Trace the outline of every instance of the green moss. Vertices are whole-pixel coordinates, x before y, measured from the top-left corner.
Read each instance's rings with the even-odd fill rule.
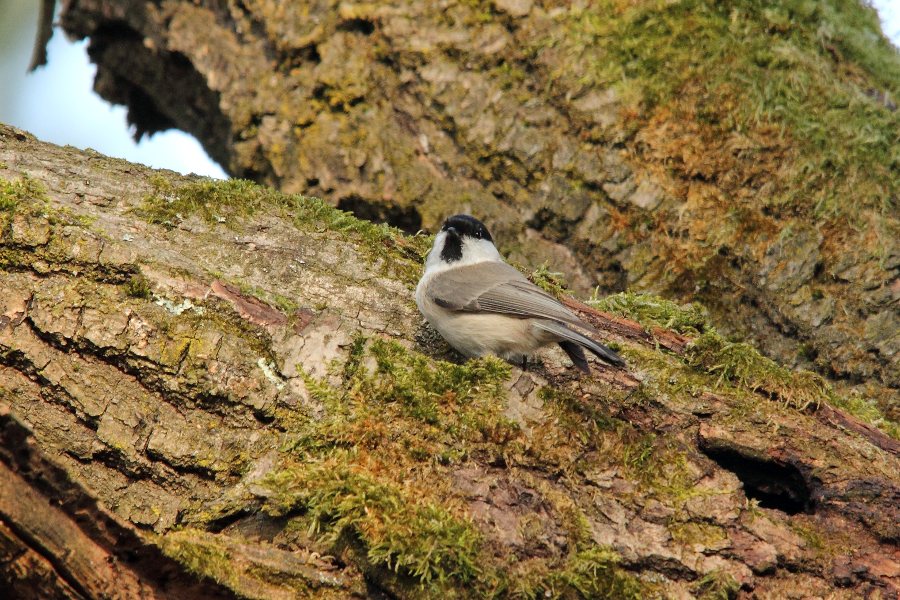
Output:
[[[200,576],[209,578],[221,584],[233,583],[236,579],[237,575],[231,562],[231,555],[224,545],[216,542],[205,532],[187,529],[171,532],[159,538],[160,546],[164,554],[182,564],[192,572]]]
[[[479,532],[467,519],[457,516],[445,506],[430,500],[428,494],[412,493],[396,484],[374,478],[365,466],[353,464],[358,458],[347,452],[339,452],[319,463],[292,464],[271,474],[262,482],[270,494],[264,510],[274,515],[302,514],[301,519],[309,533],[332,548],[356,547],[364,558],[363,570],[386,569],[401,577],[395,583],[408,590],[412,597],[435,598],[465,597],[506,598],[643,598],[641,584],[618,566],[618,556],[614,551],[584,542],[575,544],[578,549],[560,560],[538,558],[506,567],[491,560]]]
[[[145,277],[139,273],[131,276],[131,277],[124,285],[124,290],[128,297],[145,299],[150,298],[151,294],[150,281]]]
[[[695,486],[695,480],[688,467],[688,460],[684,449],[669,441],[656,439],[652,434],[644,434],[635,441],[624,443],[622,462],[629,476],[652,494],[671,506],[681,508],[687,500],[707,492],[701,492]]]
[[[895,439],[900,440],[900,424],[890,420],[885,417],[874,400],[866,398],[858,393],[854,392],[848,395],[833,394],[830,400],[833,405],[856,417],[862,421],[874,425]]]
[[[384,418],[389,415],[399,419],[407,419],[435,427],[434,437],[458,443],[468,439],[478,439],[485,431],[511,426],[500,414],[499,401],[506,394],[501,384],[509,377],[510,367],[504,361],[491,357],[470,361],[462,365],[432,360],[419,353],[408,350],[396,342],[377,338],[368,343],[361,337],[357,337],[351,346],[349,356],[343,366],[334,365],[342,379],[342,385],[336,388],[326,380],[305,377],[304,381],[309,392],[330,410],[329,419],[317,425],[311,436],[345,435],[348,421],[357,422],[372,418],[374,413]],[[363,363],[363,357],[370,358],[374,365],[373,370]],[[407,423],[414,431],[418,426]]]
[[[25,175],[16,180],[0,179],[0,238],[3,235],[16,212],[20,210],[22,206],[26,204],[34,206],[35,202],[43,205],[47,199],[46,190],[41,183]],[[0,255],[0,263],[9,263],[4,258]]]
[[[791,529],[803,539],[808,549],[820,553],[826,550],[827,546],[825,539],[822,534],[815,526],[792,521],[790,524]]]
[[[608,598],[627,597],[639,587],[616,563],[616,554],[591,544],[585,516],[570,497],[538,480],[533,483],[570,539],[571,556],[534,559],[526,568],[510,567],[487,546],[448,486],[452,471],[450,465],[478,455],[480,461],[521,460],[524,449],[518,427],[503,415],[510,366],[494,358],[470,361],[462,365],[433,360],[393,342],[357,336],[348,347],[346,359],[332,363],[327,378],[304,377],[307,391],[325,413],[314,418],[282,410],[278,418],[294,441],[285,446],[285,462],[265,479],[266,510],[274,515],[289,514],[333,554],[348,551],[354,562],[376,577],[392,576],[391,586],[410,597],[435,598],[468,597],[513,597]],[[577,402],[548,390],[544,396],[567,411],[576,411]],[[608,417],[593,415],[610,436],[617,434]],[[578,415],[587,419],[597,408],[582,406]],[[543,523],[537,521],[535,533],[540,539]]]
[[[722,132],[770,128],[797,148],[797,154],[783,163],[777,178],[781,180],[771,204],[788,204],[817,213],[854,214],[863,206],[885,212],[895,211],[900,184],[897,174],[900,114],[886,106],[876,93],[895,98],[900,96],[900,56],[881,33],[875,10],[857,0],[742,0],[726,3],[698,0],[661,4],[650,0],[624,4],[608,0],[596,6],[568,11],[564,31],[536,43],[534,52],[551,45],[562,46],[562,51],[586,55],[581,83],[595,87],[617,86],[622,98],[639,97],[644,110],[679,104],[684,96],[700,99],[686,114],[704,127]]]
[[[14,212],[21,202],[33,200],[46,201],[47,197],[46,189],[40,182],[25,175],[19,179],[11,181],[10,180],[0,179],[0,212]]]
[[[399,402],[409,416],[431,423],[437,422],[438,405],[452,398],[456,402],[466,403],[477,395],[498,398],[505,395],[500,384],[509,377],[510,368],[507,363],[492,357],[469,362],[463,365],[441,362],[434,363],[421,354],[409,352],[395,341],[374,340],[370,349],[377,365],[373,376],[366,376],[359,383],[358,390],[373,402]],[[359,375],[358,369],[353,375]]]
[[[592,430],[613,431],[622,423],[611,417],[602,405],[594,403],[585,403],[581,398],[570,392],[555,386],[544,386],[538,392],[539,398],[545,402],[548,409],[553,411],[563,429],[574,431],[584,431],[589,423]]]
[[[377,480],[360,468],[354,468],[347,453],[340,453],[317,464],[295,464],[268,475],[262,483],[272,494],[265,508],[270,514],[281,515],[300,510],[312,517],[313,533],[334,543],[345,537],[358,538],[365,548],[366,558],[371,565],[407,575],[422,584],[467,583],[479,573],[478,558],[482,543],[480,535],[470,522],[454,515],[444,507],[409,494],[392,484]]]
[[[349,348],[346,360],[332,364],[330,379],[304,377],[308,393],[325,407],[326,416],[316,419],[281,413],[282,422],[298,436],[286,449],[303,458],[268,476],[265,483],[274,493],[266,509],[274,513],[302,511],[310,520],[314,533],[332,543],[349,538],[360,541],[365,562],[371,567],[388,568],[420,586],[442,588],[475,578],[481,544],[476,528],[433,500],[435,490],[414,485],[407,479],[421,469],[459,460],[471,444],[478,444],[508,424],[502,416],[503,381],[509,376],[509,365],[496,359],[477,360],[461,365],[431,360],[392,341],[356,336]],[[381,478],[374,474],[383,471],[376,465],[391,465]]]
[[[681,523],[674,523],[668,527],[673,539],[682,544],[690,546],[698,544],[706,548],[713,546],[728,539],[727,533],[722,527],[714,524],[695,521]]]
[[[690,335],[700,333],[691,343],[684,358],[689,366],[700,371],[673,370],[662,355],[633,346],[622,349],[625,354],[644,365],[663,372],[668,383],[665,388],[677,394],[684,393],[695,394],[710,387],[706,375],[716,376],[714,387],[727,383],[751,391],[761,391],[795,409],[804,410],[825,401],[880,429],[895,439],[900,439],[900,427],[881,413],[876,402],[857,393],[846,395],[837,394],[829,383],[822,377],[809,371],[788,369],[764,356],[750,344],[728,341],[707,322],[703,308],[693,304],[684,307],[649,294],[621,293],[600,299],[594,298],[588,302],[592,307],[626,316],[648,326],[661,326]]]
[[[674,302],[650,294],[627,292],[623,292],[598,299],[596,290],[594,296],[586,303],[599,310],[621,315],[647,325],[655,325],[676,331],[680,333],[696,334],[707,330],[710,326],[705,309],[698,304],[679,305]]]
[[[830,399],[834,396],[831,388],[821,376],[807,371],[794,372],[783,367],[761,354],[748,343],[730,342],[714,331],[709,331],[694,340],[688,350],[686,357],[688,363],[718,377],[718,384],[725,380],[753,390],[761,390],[773,395],[787,405],[802,410],[812,405],[818,406],[820,402]]]
[[[554,599],[573,599],[580,598],[620,600],[639,599],[646,597],[642,586],[631,576],[622,571],[618,566],[619,559],[617,554],[609,549],[595,546],[574,552],[560,565],[546,572],[542,564],[528,563],[524,566],[531,572],[513,584],[510,596],[527,600]]]
[[[355,590],[346,588],[340,579],[331,580],[326,573],[319,573],[314,565],[307,570],[294,570],[288,565],[281,565],[279,560],[267,556],[264,549],[250,550],[245,544],[231,536],[215,534],[192,528],[187,528],[155,537],[163,553],[186,567],[189,571],[212,580],[231,589],[240,597],[256,598],[279,597],[314,598],[318,599],[345,598]]]
[[[220,181],[203,179],[177,185],[162,175],[156,175],[150,179],[152,190],[144,199],[137,213],[150,222],[172,227],[193,214],[208,222],[238,229],[246,218],[262,211],[275,211],[291,220],[298,229],[322,233],[329,232],[349,237],[362,244],[369,252],[373,260],[381,261],[396,275],[411,283],[421,271],[421,262],[430,245],[430,238],[423,236],[406,237],[396,228],[359,219],[347,212],[336,209],[320,199],[282,193],[245,180],[235,179]]]
[[[530,279],[541,288],[548,293],[556,297],[559,297],[567,292],[567,287],[562,273],[550,271],[547,263],[543,263],[530,274]]]
[[[733,600],[737,595],[740,589],[740,585],[731,574],[723,571],[712,571],[697,581],[694,587],[697,597],[701,600]]]

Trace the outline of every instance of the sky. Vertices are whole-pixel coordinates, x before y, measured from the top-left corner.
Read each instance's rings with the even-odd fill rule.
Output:
[[[42,140],[84,148],[90,147],[102,153],[158,168],[167,168],[183,173],[193,173],[219,178],[227,177],[221,167],[209,158],[195,138],[181,131],[171,130],[146,137],[136,144],[126,121],[126,109],[121,106],[112,106],[92,91],[95,68],[87,58],[87,41],[71,42],[57,28],[48,46],[49,64],[30,74],[26,72],[37,28],[37,1],[0,0],[0,67],[0,121],[28,131]],[[884,32],[900,48],[900,0],[872,0],[871,4],[879,11]]]
[[[219,165],[210,159],[194,136],[175,129],[144,137],[139,144],[134,141],[126,119],[126,108],[109,104],[92,91],[95,69],[87,57],[87,41],[70,42],[57,27],[48,46],[48,64],[29,74],[27,70],[37,29],[37,1],[0,0],[0,41],[0,65],[0,121],[23,129],[46,141],[83,148],[90,147],[104,154],[155,167],[225,179],[226,175]]]

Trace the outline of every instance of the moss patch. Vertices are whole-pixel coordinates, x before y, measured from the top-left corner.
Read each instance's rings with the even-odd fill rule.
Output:
[[[558,298],[568,290],[562,273],[550,271],[547,263],[543,263],[530,274],[529,278],[539,287],[548,293]]]
[[[306,385],[313,397],[323,403],[329,414],[323,419],[312,423],[302,418],[296,429],[301,433],[294,448],[299,452],[349,444],[366,446],[372,450],[399,440],[405,449],[404,454],[417,460],[426,457],[443,462],[460,459],[481,442],[511,440],[518,435],[518,428],[502,415],[503,383],[509,375],[510,367],[503,361],[490,357],[461,365],[431,360],[392,341],[357,337],[351,347],[347,361],[342,365],[334,365],[333,372],[342,379],[338,387],[326,380],[306,378]],[[287,422],[296,422],[298,415],[282,413]]]
[[[194,214],[212,225],[219,224],[236,229],[241,227],[246,219],[262,211],[276,211],[280,216],[289,218],[298,229],[323,233],[330,232],[349,237],[363,245],[369,252],[373,260],[381,261],[395,275],[410,283],[416,279],[421,270],[421,263],[430,246],[431,238],[424,236],[404,236],[401,231],[386,224],[377,224],[356,218],[350,213],[336,209],[320,199],[282,193],[246,180],[232,179],[222,181],[205,179],[176,184],[162,175],[151,177],[152,191],[144,199],[136,213],[150,222],[172,227]]]
[[[10,181],[11,180],[0,179],[0,212],[14,212],[20,202],[30,200],[38,200],[43,201],[47,200],[47,196],[46,189],[39,181],[32,179],[27,176],[24,176],[16,180]]]
[[[834,394],[827,382],[819,375],[806,371],[794,372],[783,367],[761,354],[752,346],[746,343],[728,341],[715,331],[709,331],[696,339],[688,349],[687,360],[692,366],[703,369],[709,373],[717,376],[720,383],[724,380],[755,390],[761,390],[773,395],[786,404],[802,410],[831,398]]]
[[[405,493],[397,486],[376,480],[362,469],[353,466],[347,453],[339,453],[317,464],[297,464],[270,474],[263,483],[273,494],[265,508],[271,514],[280,515],[299,510],[305,511],[312,520],[312,533],[319,534],[333,543],[341,539],[356,538],[363,544],[369,565],[384,568],[411,577],[419,583],[439,585],[468,582],[479,573],[478,561],[482,538],[471,523],[433,502],[423,500],[421,496]]]
[[[32,205],[36,202],[43,204],[47,199],[46,188],[38,181],[25,176],[15,180],[0,179],[0,238],[11,222],[15,213],[25,204]]]
[[[700,600],[733,600],[737,595],[740,589],[740,585],[731,574],[721,571],[713,571],[698,580],[694,588],[695,592]]]
[[[519,569],[529,571],[522,579],[514,583],[511,596],[528,600],[581,598],[635,600],[647,597],[644,588],[632,577],[624,573],[618,566],[619,559],[617,554],[609,549],[595,547],[571,553],[562,564],[552,571],[548,571],[529,562],[524,563]]]
[[[314,418],[283,410],[277,416],[294,441],[286,445],[283,464],[265,478],[264,509],[272,515],[291,515],[296,527],[304,528],[334,553],[349,552],[357,566],[379,578],[390,573],[391,587],[403,597],[428,598],[478,597],[565,598],[637,597],[638,583],[621,569],[613,552],[590,543],[583,513],[570,497],[535,483],[571,544],[568,554],[531,559],[527,565],[506,563],[511,555],[490,545],[470,519],[465,499],[458,496],[452,483],[460,466],[504,462],[534,461],[537,454],[563,465],[561,457],[527,447],[518,426],[504,416],[505,383],[511,373],[508,363],[492,358],[470,361],[462,365],[433,360],[391,341],[357,337],[348,349],[346,360],[334,363],[327,378],[305,377],[307,390],[323,407],[325,415]],[[614,435],[612,427],[605,427],[605,434]],[[536,536],[546,523],[538,523]]]
[[[447,483],[440,484],[442,466],[457,462],[489,442],[502,444],[518,435],[516,427],[502,416],[503,383],[509,374],[509,365],[497,359],[477,360],[461,365],[431,360],[388,340],[355,338],[344,363],[334,363],[329,379],[306,378],[306,389],[325,407],[326,415],[318,420],[282,411],[280,418],[297,437],[287,450],[302,461],[291,460],[264,480],[272,495],[265,508],[273,514],[303,512],[313,532],[329,544],[352,542],[360,545],[365,567],[380,567],[396,573],[422,591],[442,589],[465,583],[480,574],[481,537],[460,509],[450,511],[439,493]]]
[[[679,305],[674,302],[650,294],[627,292],[618,293],[602,298],[598,298],[595,291],[594,295],[587,303],[591,306],[600,310],[624,316],[647,325],[655,325],[686,334],[698,334],[710,328],[708,317],[704,308],[698,304]]]
[[[134,274],[123,286],[125,292],[129,297],[143,299],[151,298],[151,289],[149,280],[141,274]]]
[[[662,5],[656,2],[623,3],[607,0],[594,7],[566,12],[566,39],[542,39],[537,48],[560,44],[571,52],[585,53],[586,68],[581,78],[592,87],[618,87],[621,97],[635,99],[642,106],[632,114],[641,114],[671,104],[680,115],[707,131],[764,133],[763,137],[789,139],[797,151],[776,173],[779,188],[770,202],[790,205],[813,213],[854,214],[865,206],[881,211],[895,210],[900,184],[896,176],[900,113],[891,110],[882,97],[900,97],[900,56],[881,33],[876,11],[856,0],[778,0],[771,2],[744,0],[725,4],[704,0],[692,0]],[[696,98],[699,105],[688,107],[683,98]],[[710,165],[718,161],[708,156]]]
[[[895,439],[900,440],[900,424],[897,423],[885,417],[874,400],[866,398],[859,394],[855,393],[847,395],[842,395],[834,394],[830,401],[833,405],[856,417],[862,421],[871,424],[880,429]]]
[[[233,584],[238,577],[231,562],[231,555],[224,546],[207,539],[209,535],[204,532],[188,530],[183,530],[169,533],[159,538],[161,548],[166,555],[184,565],[192,572],[202,577],[206,577],[222,584]]]
[[[199,576],[210,579],[235,591],[239,597],[256,598],[289,597],[322,599],[347,598],[355,590],[347,590],[339,578],[332,579],[326,571],[320,571],[315,564],[308,565],[298,564],[286,557],[267,556],[265,546],[257,546],[249,552],[246,546],[230,536],[215,534],[195,529],[187,528],[157,537],[158,543],[164,554],[180,563]]]

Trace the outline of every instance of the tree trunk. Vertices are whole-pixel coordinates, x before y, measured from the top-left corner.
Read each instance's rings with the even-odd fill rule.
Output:
[[[760,8],[756,3],[604,3],[590,7],[517,1],[379,4],[90,0],[64,3],[60,22],[70,35],[89,38],[100,94],[126,105],[140,135],[175,126],[193,133],[230,173],[274,186],[196,180],[42,142],[0,125],[0,583],[17,597],[346,598],[897,597],[900,590],[900,443],[872,403],[897,418],[900,258],[895,157],[900,63],[872,31],[872,13],[850,3]],[[526,372],[492,359],[463,363],[419,317],[411,296],[430,239],[355,219],[331,206],[414,232],[461,210],[484,216],[504,252],[523,263],[562,269],[576,292],[646,290],[708,304],[711,313],[628,292],[587,305],[565,296],[563,300],[600,328],[630,363],[626,371],[593,364],[591,377],[579,378],[560,352],[547,352]],[[790,369],[806,366],[833,378],[789,369],[718,333],[747,337]],[[539,269],[533,277],[559,293],[559,283]]]
[[[0,129],[0,468],[0,535],[4,584],[19,598],[111,598],[472,597],[717,597],[750,596],[896,597],[900,588],[898,442],[828,404],[838,397],[814,374],[792,374],[743,346],[729,343],[677,305],[637,297],[624,309],[646,320],[640,323],[565,300],[603,330],[630,363],[626,372],[594,364],[592,376],[580,379],[560,352],[546,354],[528,373],[493,359],[456,364],[445,344],[421,323],[411,296],[429,240],[354,219],[315,200],[273,192],[247,183],[194,180],[77,150],[48,145],[8,126]],[[637,302],[648,302],[669,312],[655,317]],[[662,319],[681,332],[655,325]]]

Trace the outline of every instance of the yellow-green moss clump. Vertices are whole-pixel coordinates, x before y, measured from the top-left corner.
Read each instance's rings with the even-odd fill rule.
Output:
[[[746,343],[728,341],[715,331],[709,331],[694,340],[688,350],[687,359],[690,364],[718,377],[719,382],[726,380],[755,391],[760,390],[771,394],[786,404],[802,410],[810,406],[832,398],[833,394],[831,387],[820,375],[806,371],[792,371],[781,366],[761,354],[752,346]]]
[[[332,544],[357,538],[362,545],[369,566],[380,567],[411,578],[424,585],[434,584],[439,587],[467,583],[479,574],[479,555],[482,548],[481,536],[471,522],[430,501],[404,491],[397,485],[377,480],[360,467],[354,467],[352,458],[342,451],[317,464],[299,463],[270,474],[263,483],[274,493],[265,507],[270,514],[280,515],[302,510],[311,521],[311,531]]]
[[[714,330],[710,330],[694,340],[688,350],[687,359],[689,364],[717,376],[719,382],[728,381],[743,387],[764,392],[792,407],[803,410],[811,406],[816,407],[822,402],[827,402],[850,413],[864,421],[874,425],[896,439],[900,439],[900,427],[884,417],[875,404],[858,396],[845,397],[836,393],[831,385],[818,374],[803,370],[797,371],[790,370],[762,355],[752,346],[746,343],[728,341]]]
[[[222,181],[205,179],[176,184],[162,175],[156,175],[151,178],[152,191],[145,197],[137,214],[152,223],[172,227],[193,214],[207,222],[237,229],[246,218],[262,211],[277,211],[280,216],[289,218],[299,230],[336,233],[362,243],[375,259],[381,260],[392,269],[393,274],[411,282],[421,270],[421,262],[430,245],[430,238],[423,236],[405,237],[401,231],[386,224],[377,224],[357,218],[350,213],[336,209],[320,199],[288,194],[241,179],[231,179]]]
[[[25,176],[14,181],[0,179],[0,212],[14,212],[19,203],[26,200],[38,200],[43,201],[47,199],[46,190],[40,182]]]
[[[695,587],[695,591],[699,600],[731,600],[737,597],[740,585],[731,574],[720,571],[714,571],[699,579]]]
[[[594,547],[573,552],[558,568],[550,571],[535,569],[513,583],[510,596],[527,600],[582,598],[591,599],[608,599],[635,600],[646,597],[644,590],[635,579],[624,574],[618,567],[619,559],[615,552],[604,548]]]
[[[318,571],[315,565],[293,564],[289,562],[279,569],[277,556],[273,558],[266,556],[266,549],[254,545],[254,551],[248,552],[246,544],[230,536],[211,533],[195,529],[188,528],[170,532],[155,538],[164,554],[177,561],[199,576],[208,578],[232,589],[242,598],[262,598],[285,597],[292,592],[291,597],[324,600],[335,598],[345,598],[360,590],[346,589],[341,578],[333,578],[326,572]]]
[[[634,599],[642,597],[642,589],[636,580],[619,569],[617,555],[609,549],[590,545],[576,550],[555,564],[536,559],[523,565],[499,565],[492,561],[481,534],[467,518],[429,499],[427,494],[377,480],[371,476],[372,465],[354,466],[357,457],[342,451],[317,464],[298,463],[270,474],[262,483],[272,493],[264,509],[275,516],[300,512],[309,531],[333,547],[357,545],[364,558],[360,567],[369,572],[374,568],[386,569],[397,576],[395,584],[412,591],[411,597],[448,598],[453,597],[518,598],[529,599],[558,598]]]
[[[586,303],[599,310],[619,314],[647,325],[655,325],[686,334],[699,334],[710,328],[708,317],[704,308],[698,304],[679,305],[674,302],[650,294],[625,292],[599,298],[595,290],[594,296]]]
[[[562,273],[551,271],[546,263],[544,263],[530,273],[529,278],[538,286],[548,293],[556,297],[559,297],[567,292],[567,287]]]
[[[146,299],[151,296],[150,280],[138,273],[133,275],[132,275],[124,285],[124,290],[129,297],[135,298]]]
[[[233,584],[238,576],[231,562],[231,555],[224,546],[206,539],[208,535],[204,532],[188,530],[183,530],[170,533],[158,538],[161,548],[165,554],[184,565],[192,572],[203,577],[207,577],[221,584]]]

